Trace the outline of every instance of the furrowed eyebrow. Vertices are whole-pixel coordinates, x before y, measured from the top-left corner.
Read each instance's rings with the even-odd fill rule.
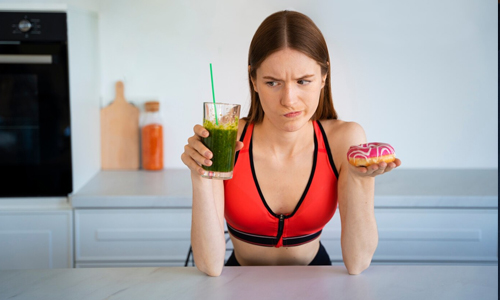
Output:
[[[264,76],[263,79],[267,79],[275,81],[279,81],[280,79],[275,78],[271,76]]]
[[[263,76],[263,79],[267,79],[275,81],[279,81],[282,79],[278,79],[271,76]],[[298,79],[302,79],[314,77],[314,74],[307,74],[309,75],[304,75],[298,78]]]

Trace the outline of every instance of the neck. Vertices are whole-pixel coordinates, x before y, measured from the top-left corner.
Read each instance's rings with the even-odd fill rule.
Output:
[[[264,150],[271,155],[280,158],[287,158],[292,157],[305,151],[308,151],[313,143],[313,136],[314,134],[312,121],[307,122],[305,125],[298,129],[293,131],[288,131],[278,128],[264,119],[262,123],[255,125],[253,134],[254,148],[256,143],[259,148]]]

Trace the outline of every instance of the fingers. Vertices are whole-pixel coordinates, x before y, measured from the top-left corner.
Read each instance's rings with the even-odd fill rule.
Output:
[[[211,159],[213,154],[211,152],[201,141],[202,138],[205,138],[209,136],[209,133],[203,126],[199,125],[195,125],[193,129],[195,135],[193,136],[188,139],[188,145],[192,147],[194,149],[199,153],[209,159]]]
[[[359,175],[364,177],[369,171],[368,172],[368,167],[362,166],[355,166],[348,163],[348,167],[352,173]]]
[[[388,164],[387,165],[384,172],[385,173],[389,172],[398,167],[401,165],[401,161],[398,159],[396,159],[396,160]]]
[[[393,162],[395,165],[395,167],[399,167],[401,164],[401,160],[397,158],[396,158],[394,162]]]
[[[387,166],[385,170],[385,173],[389,172],[398,167],[398,165],[394,162],[390,162],[392,163],[387,164]]]
[[[185,145],[195,150],[201,155],[207,158],[207,159],[211,159],[213,154],[212,153],[201,141],[200,137],[196,136],[195,136],[188,138],[188,145]]]
[[[189,157],[190,156],[185,153],[184,152],[181,156],[181,159],[186,166],[192,171],[197,173],[201,176],[204,172],[203,168],[195,161]]]
[[[209,133],[203,126],[199,125],[195,125],[193,129],[195,135],[188,139],[188,144],[184,146],[184,151],[182,155],[181,154],[181,159],[186,166],[193,171],[201,175],[204,171],[201,165],[209,166],[213,163],[210,160],[213,154],[202,142],[202,138],[208,137]]]
[[[188,155],[197,165],[202,165],[209,166],[212,164],[211,160],[207,158],[208,157],[202,155],[197,151],[188,145],[186,145],[184,149],[184,153]]]
[[[209,136],[209,132],[202,126],[198,124],[194,126],[193,130],[196,136],[204,137],[204,138]]]
[[[351,170],[352,171],[359,176],[364,177],[374,177],[382,174],[387,173],[400,166],[402,161],[396,158],[394,162],[388,163],[382,162],[378,164],[373,164],[367,167],[362,166],[360,167],[356,167],[349,164],[348,165],[350,166]]]
[[[184,151],[181,156],[181,159],[186,166],[193,171],[199,173],[201,176],[204,172],[202,166],[212,166],[212,161],[213,153],[203,144],[202,139],[209,136],[209,132],[203,126],[199,125],[195,125],[193,129],[194,135],[188,139],[188,144],[184,146]],[[238,151],[242,149],[244,145],[242,141],[237,141],[235,150]]]
[[[379,175],[384,173],[387,167],[387,163],[383,162],[382,162],[377,165],[373,165],[374,168],[373,175]]]
[[[378,164],[371,165],[368,169],[367,175],[375,176],[387,173],[400,166],[401,165],[401,161],[397,158],[394,162],[388,163],[382,162]]]
[[[378,164],[374,164],[367,167],[353,167],[359,175],[363,176],[364,177],[374,177],[382,174],[387,173],[398,167],[401,164],[399,160],[399,162],[392,162],[388,164],[384,162],[382,162]]]

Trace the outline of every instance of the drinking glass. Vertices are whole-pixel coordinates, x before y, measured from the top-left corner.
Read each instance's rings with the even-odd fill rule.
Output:
[[[209,137],[201,139],[203,143],[213,154],[211,166],[202,166],[205,171],[201,177],[226,180],[232,179],[235,155],[235,148],[237,136],[240,110],[241,106],[237,104],[218,103],[208,102],[204,102],[204,113],[203,126],[209,133]]]

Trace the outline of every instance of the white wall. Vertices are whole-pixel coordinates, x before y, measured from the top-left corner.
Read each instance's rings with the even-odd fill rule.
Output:
[[[242,104],[245,115],[250,105],[246,70],[248,46],[255,31],[265,17],[278,10],[294,9],[309,15],[322,31],[328,43],[332,64],[332,79],[334,103],[341,119],[360,123],[365,129],[369,141],[385,141],[393,145],[405,168],[498,168],[498,71],[497,3],[490,0],[434,0],[416,1],[384,0],[378,1],[312,0],[268,1],[264,0],[234,1],[207,1],[113,0],[93,1],[75,0],[60,1],[38,0],[45,3],[60,2],[97,10],[99,14],[99,38],[101,65],[101,105],[107,105],[114,97],[113,87],[116,80],[124,80],[126,98],[138,105],[150,99],[159,99],[165,122],[165,168],[184,167],[179,157],[195,123],[201,123],[203,101],[211,101],[209,63],[213,63],[216,98],[220,101]]]
[[[217,101],[241,103],[247,112],[249,97],[246,69],[248,47],[253,34],[264,18],[275,11],[291,8],[305,13],[315,21],[327,40],[332,62],[332,78],[334,102],[341,119],[356,121],[364,127],[369,141],[384,141],[392,143],[406,168],[497,168],[498,144],[497,2],[484,0],[374,1],[269,1],[265,0],[237,1],[163,1],[107,0],[100,6],[101,22],[102,95],[104,104],[113,98],[113,81],[121,79],[125,80],[127,98],[132,99],[160,98],[166,126],[166,167],[181,167],[180,154],[194,124],[201,122],[202,114],[201,102],[211,100],[209,62],[213,63]]]

